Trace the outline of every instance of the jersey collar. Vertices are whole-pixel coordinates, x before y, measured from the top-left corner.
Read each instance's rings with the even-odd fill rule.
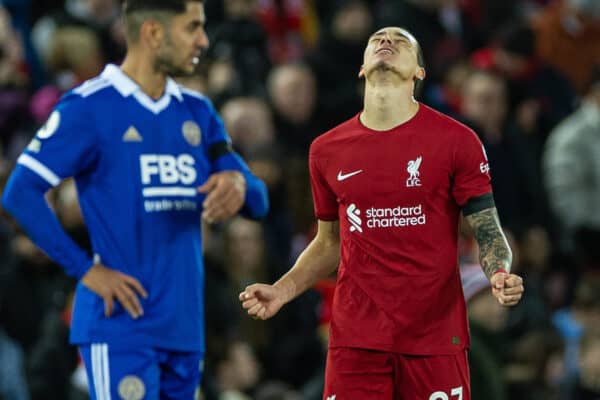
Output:
[[[139,86],[139,85],[130,78],[117,66],[113,64],[108,64],[100,76],[110,82],[123,97],[127,97],[133,94],[145,94]],[[176,82],[172,78],[167,77],[165,93],[176,98],[181,102],[183,101],[183,96]]]

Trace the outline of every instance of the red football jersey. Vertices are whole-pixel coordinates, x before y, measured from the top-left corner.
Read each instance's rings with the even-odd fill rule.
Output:
[[[461,209],[471,198],[491,193],[489,167],[483,146],[473,131],[456,121],[420,103],[418,113],[407,122],[388,131],[375,131],[365,127],[356,116],[314,140],[310,150],[310,171],[316,217],[324,221],[340,220],[341,259],[333,305],[329,347],[354,347],[420,355],[453,354],[469,346],[468,324],[459,273],[457,247],[459,216]]]

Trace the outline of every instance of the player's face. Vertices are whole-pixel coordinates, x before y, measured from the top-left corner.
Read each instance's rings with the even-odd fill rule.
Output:
[[[185,13],[175,15],[172,19],[170,25],[164,28],[166,30],[163,41],[158,50],[156,61],[156,67],[168,75],[179,76],[193,73],[198,62],[198,58],[203,50],[208,47],[209,41],[204,26],[206,20],[203,3],[196,1],[191,1],[187,3],[187,8]]]
[[[360,71],[359,76],[369,78],[373,72],[391,72],[406,80],[423,79],[425,75],[425,71],[418,63],[418,43],[414,37],[407,31],[401,28],[395,27],[389,27],[379,30],[370,37],[364,53],[364,61]]]

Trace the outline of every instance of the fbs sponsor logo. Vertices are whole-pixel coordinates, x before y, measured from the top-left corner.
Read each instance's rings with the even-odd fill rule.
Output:
[[[377,208],[373,207],[366,209],[364,214],[365,224],[363,225],[363,221],[360,217],[362,211],[354,204],[350,204],[346,210],[351,232],[357,231],[363,233],[363,226],[365,226],[370,229],[391,228],[400,228],[414,226],[425,225],[427,221],[426,215],[423,211],[423,205],[419,204],[415,206],[399,206],[391,208]]]
[[[140,159],[140,168],[142,188],[142,195],[144,199],[144,208],[146,212],[181,211],[195,211],[197,207],[197,191],[194,185],[197,178],[197,172],[195,168],[195,159],[190,154],[181,154],[177,156],[166,154],[141,154]],[[179,198],[170,200],[174,197]],[[181,199],[183,197],[189,199]]]
[[[146,185],[151,183],[154,176],[158,177],[161,184],[174,184],[181,183],[186,185],[194,183],[197,177],[194,157],[188,154],[183,154],[176,156],[168,154],[141,154],[140,159],[141,177],[142,183]]]

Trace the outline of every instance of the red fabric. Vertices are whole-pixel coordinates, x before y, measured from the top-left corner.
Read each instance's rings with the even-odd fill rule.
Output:
[[[336,283],[335,279],[326,279],[317,283],[314,288],[321,296],[321,303],[319,313],[319,325],[325,325],[330,323],[332,314],[332,309],[333,299]]]
[[[323,400],[332,398],[370,400],[391,399],[470,400],[470,390],[467,354],[463,351],[454,355],[422,357],[409,357],[397,354],[350,348],[335,348],[328,351],[324,395]]]
[[[311,146],[309,163],[316,217],[321,220],[340,220],[341,260],[332,312],[330,347],[356,347],[419,355],[452,354],[463,350],[469,342],[465,307],[457,262],[458,221],[461,208],[469,199],[491,192],[490,179],[483,148],[475,133],[463,125],[421,104],[419,112],[409,121],[389,131],[376,132],[362,126],[357,116],[316,139]]]
[[[496,66],[494,56],[494,52],[492,48],[486,47],[488,48],[483,48],[472,53],[471,58],[471,63],[474,67],[479,69],[488,70],[492,69],[495,70]]]
[[[72,316],[72,310],[69,306],[69,308],[65,308],[61,314],[61,320],[63,321],[65,325],[69,327],[71,326]]]
[[[505,71],[501,71],[497,64],[496,55],[496,50],[492,47],[487,47],[476,51],[472,54],[470,60],[472,66],[479,69],[488,70],[505,75]],[[511,71],[507,78],[526,81],[534,78],[534,77],[540,66],[540,62],[534,57],[532,57],[521,70]]]
[[[301,32],[304,15],[304,3],[300,0],[286,0],[279,2],[272,0],[259,0],[257,13],[258,19],[268,35],[268,49],[271,60],[275,63],[281,63],[298,59],[302,53],[302,41]]]

